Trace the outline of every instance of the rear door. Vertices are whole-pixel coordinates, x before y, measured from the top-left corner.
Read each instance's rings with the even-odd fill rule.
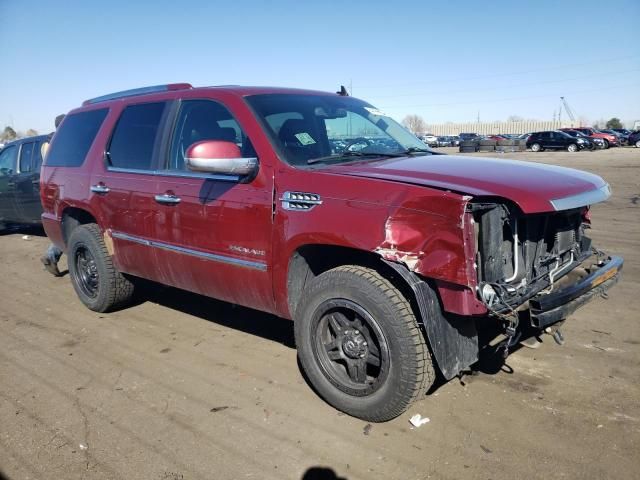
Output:
[[[103,228],[109,232],[114,243],[115,260],[119,270],[151,280],[159,280],[155,250],[150,245],[158,218],[158,205],[154,200],[157,190],[156,172],[162,149],[162,130],[167,117],[168,101],[159,101],[128,105],[121,111],[105,150],[104,162],[98,165],[92,173],[91,181],[92,201],[98,208],[102,217],[101,221]]]
[[[272,202],[272,176],[268,167],[263,164],[256,177],[249,181],[242,181],[236,177],[193,172],[186,169],[183,154],[192,143],[204,140],[221,140],[237,143],[243,157],[257,157],[251,141],[230,110],[220,102],[211,100],[186,100],[181,103],[174,125],[168,156],[164,169],[158,176],[156,204],[157,214],[155,237],[157,244],[156,252],[158,268],[162,270],[162,282],[220,299],[273,312],[273,295],[268,260],[271,256]]]
[[[42,152],[43,140],[39,139],[32,142],[25,142],[22,146],[19,157],[18,164],[18,171],[15,177],[14,191],[16,208],[22,222],[29,223],[39,223],[41,220],[42,208],[40,198],[40,189],[39,185],[40,175],[40,168],[42,161]]]
[[[15,206],[14,193],[14,179],[16,172],[19,149],[18,145],[8,145],[0,151],[0,222],[5,221],[17,221],[18,215]]]

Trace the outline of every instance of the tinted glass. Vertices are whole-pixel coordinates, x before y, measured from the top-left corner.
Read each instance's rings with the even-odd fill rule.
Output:
[[[32,168],[31,161],[34,148],[34,142],[30,142],[28,143],[24,143],[21,148],[20,152],[19,167],[20,172],[30,172]]]
[[[9,146],[0,151],[0,176],[3,176],[13,174],[15,171],[18,149],[16,146]]]
[[[197,142],[205,140],[217,140],[235,143],[239,147],[243,157],[255,157],[256,154],[248,138],[227,108],[217,102],[205,100],[189,100],[182,103],[174,131],[168,168],[172,170],[185,170],[184,155],[189,146]]]
[[[66,116],[56,133],[47,156],[46,166],[52,166],[75,167],[81,166],[107,114],[108,109],[101,109],[77,113]]]
[[[110,166],[121,168],[148,170],[154,168],[154,153],[157,149],[158,132],[165,107],[165,102],[128,106],[123,112],[115,128],[108,150],[108,158]]]

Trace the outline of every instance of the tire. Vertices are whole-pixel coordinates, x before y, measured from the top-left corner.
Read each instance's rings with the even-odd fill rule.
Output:
[[[579,149],[577,145],[578,144],[571,144],[567,147],[567,151],[573,153],[578,151]]]
[[[336,408],[350,415],[367,421],[382,422],[399,416],[434,383],[435,371],[427,345],[408,301],[393,285],[374,270],[358,266],[348,265],[332,269],[315,278],[304,292],[295,316],[295,337],[300,363],[310,382],[322,398]]]
[[[106,312],[121,308],[130,303],[134,292],[134,284],[114,267],[112,259],[107,250],[101,230],[96,224],[85,224],[75,228],[70,235],[68,250],[68,266],[73,287],[80,300],[91,310],[98,312]]]
[[[531,150],[534,152],[539,152],[543,151],[543,150],[542,146],[538,143],[533,143],[531,146]]]
[[[608,140],[607,139],[603,139],[604,145],[604,147],[602,148],[606,149],[610,148],[610,145]]]
[[[638,148],[640,148],[640,140],[637,140],[635,143],[635,147]]]

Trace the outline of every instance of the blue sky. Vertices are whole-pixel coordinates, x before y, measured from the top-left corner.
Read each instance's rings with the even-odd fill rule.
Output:
[[[41,132],[52,131],[54,116],[78,106],[85,99],[123,89],[173,82],[188,82],[196,86],[227,84],[291,86],[336,91],[340,84],[352,85],[354,95],[376,105],[400,121],[406,114],[419,114],[429,123],[474,121],[479,114],[481,121],[503,120],[514,114],[525,118],[550,119],[559,106],[562,94],[577,114],[591,121],[617,116],[626,121],[640,120],[640,4],[639,0],[583,1],[405,2],[376,1],[236,1],[140,2],[113,0],[104,2],[0,0],[0,37],[2,68],[0,79],[0,129],[10,123],[17,131],[33,127]]]

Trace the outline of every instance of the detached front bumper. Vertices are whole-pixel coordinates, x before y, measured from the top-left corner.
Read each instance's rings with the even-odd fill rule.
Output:
[[[530,306],[531,322],[534,327],[543,329],[566,318],[597,295],[601,295],[618,282],[623,266],[623,257],[613,256],[600,264],[595,264],[588,268],[579,267],[569,274],[565,280],[564,285],[559,286],[557,291],[547,294],[539,294],[530,299]]]

